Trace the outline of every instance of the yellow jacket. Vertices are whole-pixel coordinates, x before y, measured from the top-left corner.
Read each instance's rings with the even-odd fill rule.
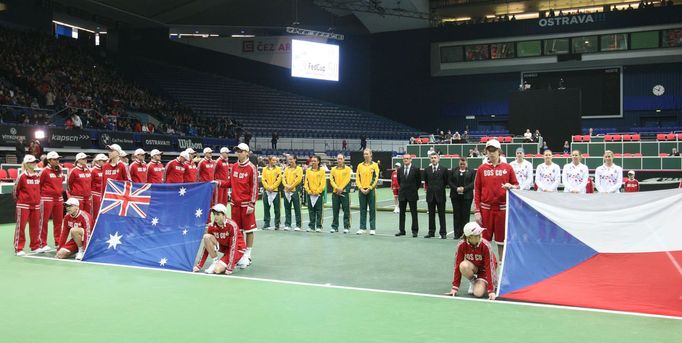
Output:
[[[282,182],[282,172],[280,167],[276,166],[271,169],[268,165],[262,169],[262,184],[265,189],[272,188],[276,192]]]
[[[349,166],[344,166],[341,170],[337,167],[333,167],[330,172],[330,183],[333,188],[333,190],[335,193],[338,189],[342,189],[344,192],[349,190],[347,188],[349,187],[351,178],[352,170]]]
[[[306,170],[306,174],[304,188],[308,194],[316,194],[320,195],[323,192],[326,185],[326,179],[325,170],[319,169],[316,171],[311,168]]]
[[[371,162],[371,164],[367,165],[363,162],[358,165],[356,173],[356,183],[358,188],[368,188],[371,190],[375,188],[378,181],[379,175],[380,173],[378,165],[376,162]]]
[[[288,167],[284,169],[284,177],[282,182],[285,187],[290,187],[295,188],[301,183],[303,176],[303,170],[299,165],[294,168]]]

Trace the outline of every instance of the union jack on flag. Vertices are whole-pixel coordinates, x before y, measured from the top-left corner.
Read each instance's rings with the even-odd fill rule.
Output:
[[[118,211],[118,215],[125,217],[129,216],[143,218],[147,217],[146,211],[151,201],[151,192],[148,192],[152,184],[135,184],[131,182],[123,182],[123,188],[111,181],[113,180],[108,180],[106,189],[102,201],[102,208],[99,214]]]

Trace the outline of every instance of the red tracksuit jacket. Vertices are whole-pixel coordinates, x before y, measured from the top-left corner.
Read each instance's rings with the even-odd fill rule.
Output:
[[[220,245],[219,250],[227,256],[227,270],[233,270],[237,262],[240,262],[234,257],[236,250],[243,250],[246,248],[246,244],[243,235],[236,222],[228,218],[226,220],[225,226],[221,227],[214,222],[209,225],[207,231],[208,234],[212,234]],[[204,252],[197,266],[202,268],[208,256],[208,252],[204,249]]]
[[[501,163],[494,167],[489,162],[482,165],[478,168],[474,184],[474,197],[475,211],[480,212],[481,208],[486,209],[493,209],[506,210],[506,191],[501,185],[508,183],[518,186],[518,182],[513,167],[506,163]]]
[[[36,173],[29,175],[26,173],[22,173],[17,179],[13,190],[17,205],[21,204],[28,205],[39,205],[40,203],[41,192],[40,181],[40,174]]]
[[[81,198],[78,200],[87,200],[91,198],[92,192],[92,173],[88,168],[78,166],[73,168],[69,174],[67,182],[68,189],[71,196],[76,196]]]
[[[230,180],[232,191],[232,203],[235,205],[239,205],[243,206],[252,205],[256,203],[258,192],[258,172],[256,167],[248,160],[243,165],[238,162],[232,165],[232,172]]]
[[[198,167],[198,182],[209,182],[215,180],[215,172],[216,162],[213,160],[204,158],[199,162]]]
[[[143,162],[135,161],[130,164],[129,169],[129,173],[131,181],[135,183],[147,183],[147,164]]]
[[[163,183],[164,181],[165,168],[163,164],[164,163],[152,161],[147,165],[147,183]]]
[[[168,162],[166,166],[165,175],[165,183],[183,183],[184,181],[185,168],[184,164],[180,162],[176,159],[175,159]]]
[[[197,169],[196,165],[192,162],[190,161],[186,161],[185,164],[184,182],[187,183],[196,182],[197,178]]]
[[[487,281],[487,289],[488,293],[494,292],[494,282],[496,282],[497,277],[496,272],[497,262],[491,246],[490,242],[484,239],[476,246],[471,245],[465,238],[458,243],[456,250],[456,255],[453,281],[452,285],[455,290],[458,290],[462,276],[459,267],[460,263],[465,259],[474,264],[478,268],[477,277]]]
[[[60,172],[58,176],[57,172],[53,169],[49,168],[45,168],[40,172],[40,177],[41,197],[48,197],[52,198],[61,197],[64,190],[63,187],[64,175]]]
[[[102,184],[101,193],[103,194],[106,188],[106,184],[109,179],[117,181],[130,181],[130,176],[128,170],[123,162],[119,161],[115,166],[108,162],[104,164],[102,168]]]

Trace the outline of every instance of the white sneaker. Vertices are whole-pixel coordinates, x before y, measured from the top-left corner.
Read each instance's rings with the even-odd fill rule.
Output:
[[[305,230],[307,231],[305,232],[310,232],[313,230],[309,228]]]
[[[393,212],[394,213],[399,214],[400,212],[399,208],[400,207],[396,206]]]
[[[348,229],[344,229],[343,232],[344,234],[348,234],[349,232],[349,230]]]
[[[251,263],[251,258],[247,258],[249,259],[244,259],[240,260],[238,264],[237,265],[240,269],[244,269],[248,267]]]
[[[213,261],[211,265],[204,271],[207,274],[213,274],[215,273],[215,269],[217,264],[217,261]]]
[[[330,233],[335,233],[336,231],[337,230],[331,229],[330,228]]]
[[[470,295],[473,295],[474,293],[474,282],[476,281],[470,281],[469,286],[467,293]]]
[[[292,230],[295,231],[299,231],[302,230],[298,227],[296,227]]]
[[[289,231],[292,229],[290,227],[286,226],[282,229],[285,231]]]
[[[371,235],[375,235],[376,233],[376,231],[374,230],[370,230],[369,233]]]
[[[262,230],[272,230],[272,227],[268,226],[267,227],[263,227]]]
[[[320,233],[322,230],[318,228],[319,229],[315,229],[315,231],[316,233]]]
[[[45,246],[35,251],[39,253],[44,253],[49,252],[53,250],[53,248],[48,245]]]
[[[16,256],[24,256],[27,254],[23,251],[18,251],[20,252],[16,252]]]
[[[82,252],[77,252],[76,257],[75,255],[75,260],[78,260],[79,261],[83,259],[83,257],[84,253]]]
[[[358,230],[357,232],[356,230],[356,235],[361,235],[365,233],[365,230]]]

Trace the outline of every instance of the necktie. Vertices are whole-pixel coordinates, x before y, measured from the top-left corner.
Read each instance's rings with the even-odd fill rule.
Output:
[[[409,171],[409,165],[406,169],[405,167],[405,175],[407,178]]]

